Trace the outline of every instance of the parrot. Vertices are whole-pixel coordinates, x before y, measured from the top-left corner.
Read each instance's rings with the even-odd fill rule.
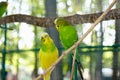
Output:
[[[7,2],[0,2],[0,17],[2,17],[5,12],[6,12],[8,4]]]
[[[57,31],[58,30],[60,38],[62,44],[65,49],[65,50],[71,47],[78,39],[77,32],[74,26],[66,20],[63,18],[56,18],[54,21],[54,23],[56,27]],[[75,65],[74,75],[75,74],[76,74],[76,77],[75,75],[74,78],[76,80],[78,79],[76,78],[77,76],[77,67],[79,72],[79,73],[82,80],[83,80],[83,76],[82,71],[83,73],[83,67],[80,61],[80,58],[78,54],[76,54]],[[77,49],[76,50],[77,52]]]
[[[7,9],[8,3],[6,2],[0,2],[0,19],[6,11]],[[0,26],[0,28],[3,28],[4,30],[4,27]]]
[[[42,33],[41,36],[40,42],[41,42],[40,46],[39,57],[40,63],[43,70],[45,70],[49,68],[58,58],[58,50],[54,43],[54,42],[50,36],[49,37],[48,33],[44,32],[46,33]],[[50,76],[53,69],[47,73],[46,74],[43,78],[45,80],[50,80]]]

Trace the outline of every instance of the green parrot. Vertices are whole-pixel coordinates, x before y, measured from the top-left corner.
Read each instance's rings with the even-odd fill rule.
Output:
[[[5,12],[6,12],[8,4],[7,2],[0,2],[0,17],[2,17]]]
[[[60,39],[64,48],[67,49],[71,47],[78,39],[77,31],[76,31],[75,27],[66,20],[63,18],[56,18],[54,22],[59,33],[60,37]],[[83,80],[83,74],[82,76],[83,68],[81,64],[79,54],[76,54],[76,58],[75,63],[76,61],[75,65],[74,74],[74,80],[78,80],[77,77],[77,67],[79,72],[79,73],[82,80]]]
[[[6,2],[0,2],[0,19],[6,11],[7,9],[8,3]],[[3,26],[0,26],[0,28],[5,29]]]

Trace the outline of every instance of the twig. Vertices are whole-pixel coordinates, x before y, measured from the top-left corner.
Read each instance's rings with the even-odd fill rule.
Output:
[[[42,78],[44,78],[42,77],[46,74],[41,74],[36,78],[33,80],[40,80]]]
[[[48,71],[46,71],[42,74],[41,74],[35,79],[33,80],[38,80],[42,78],[43,78],[44,74],[45,76]],[[55,67],[54,65],[50,70],[51,70],[52,72]]]
[[[75,61],[76,57],[76,47],[74,50],[74,53],[72,65],[72,70],[70,78],[70,80],[72,80],[74,72]]]
[[[95,27],[107,14],[117,1],[118,0],[114,0],[106,10],[94,23],[87,31],[84,35],[83,33],[83,36],[72,46],[68,49],[62,53],[62,55],[54,62],[56,63],[52,63],[54,64],[48,68],[43,75],[43,76],[48,72],[54,67],[55,67],[57,63],[59,63],[62,59],[62,58],[68,54],[79,45],[79,43],[83,41],[83,40]],[[37,80],[37,79],[38,78],[34,79]]]
[[[102,21],[103,18],[107,15],[110,10],[118,0],[113,0],[113,1],[103,14],[93,23],[95,24],[92,24],[92,25],[88,30],[81,38],[79,41],[78,40],[76,44],[78,44],[83,41],[84,38],[93,30],[100,21]]]

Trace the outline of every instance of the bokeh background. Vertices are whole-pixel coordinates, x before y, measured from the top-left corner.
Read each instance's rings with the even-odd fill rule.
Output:
[[[38,52],[40,48],[40,36],[41,32],[47,31],[53,39],[55,43],[59,50],[59,54],[61,54],[64,50],[59,39],[59,35],[54,26],[46,29],[45,28],[27,24],[25,23],[10,23],[5,25],[8,29],[4,29],[0,28],[0,70],[1,72],[5,64],[5,71],[6,75],[0,74],[0,80],[4,80],[3,77],[6,77],[6,80],[32,80],[40,74],[42,73],[42,69],[41,69],[38,57]],[[120,52],[119,54],[120,48],[120,20],[107,20],[109,21],[104,21],[98,24],[96,28],[89,34],[79,46],[79,52],[81,61],[84,68],[84,73],[83,73],[85,80],[120,80]],[[8,6],[7,13],[3,16],[14,14],[25,14],[34,16],[39,17],[61,17],[68,16],[76,14],[87,14],[100,12],[105,10],[110,4],[113,0],[7,0],[8,2]],[[70,56],[66,56],[57,66],[57,67],[53,72],[52,77],[51,75],[51,80],[69,80],[70,76],[70,68],[69,64],[71,60]],[[88,30],[92,23],[85,23],[83,24],[79,24],[75,25],[75,26],[77,30],[79,39],[87,30]],[[112,8],[119,8],[119,2]],[[5,0],[0,0],[0,2],[3,1],[7,1]]]

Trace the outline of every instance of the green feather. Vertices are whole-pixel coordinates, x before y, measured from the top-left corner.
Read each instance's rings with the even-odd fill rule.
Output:
[[[71,47],[78,39],[77,32],[74,26],[71,24],[66,20],[62,18],[57,18],[54,23],[55,23],[57,29],[60,35],[60,39],[62,43],[64,48],[67,49]],[[80,67],[81,69],[79,69],[80,71],[81,78],[83,79],[82,74],[81,75],[82,71],[81,71],[82,67],[81,68],[80,58],[78,54],[76,54],[76,63],[80,63],[76,65],[79,67]],[[77,80],[76,75],[77,71],[76,70],[77,69],[75,66],[75,71],[76,71],[75,74],[75,78],[73,79]]]
[[[71,47],[78,39],[77,32],[74,26],[64,19],[62,18],[58,18],[57,20],[56,18],[55,24],[56,22],[56,26],[60,35],[60,38],[64,47],[67,49]]]
[[[6,12],[8,3],[6,2],[0,2],[0,17],[2,17],[5,12]]]
[[[62,42],[64,47],[67,49],[71,47],[78,39],[76,30],[74,28],[74,26],[73,28],[70,24],[69,26],[64,26],[62,27],[61,25],[60,29],[59,33],[60,31],[60,38]]]

